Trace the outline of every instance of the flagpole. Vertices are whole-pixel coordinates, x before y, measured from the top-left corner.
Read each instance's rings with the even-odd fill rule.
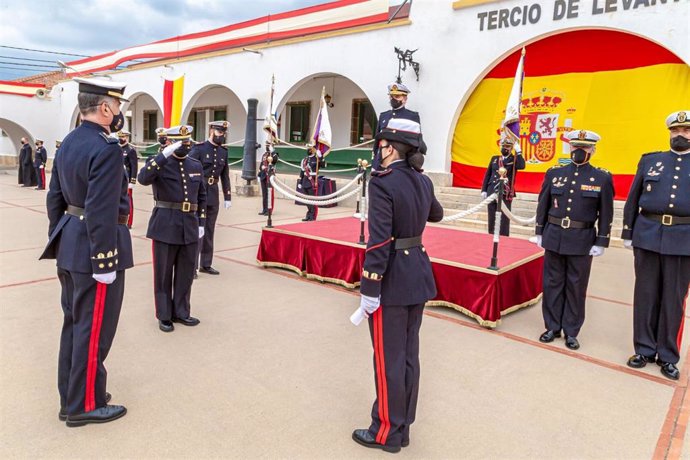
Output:
[[[517,153],[519,149],[521,151],[520,139],[519,130],[518,132],[517,138],[515,141],[516,146],[513,151],[514,160],[513,163],[513,168],[511,176],[511,182],[510,193],[511,201],[515,196],[515,183],[516,171]],[[526,49],[524,46],[522,49],[521,56],[522,66],[523,64],[522,75],[519,76],[522,80],[524,77],[524,60],[526,53]],[[520,125],[519,122],[519,117],[521,110],[521,104],[520,102],[518,113],[518,130]]]

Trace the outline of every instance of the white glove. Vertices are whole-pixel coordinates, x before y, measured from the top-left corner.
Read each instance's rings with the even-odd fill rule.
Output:
[[[629,249],[633,249],[633,241],[631,240],[624,240],[623,243],[625,248]]]
[[[111,272],[100,274],[93,274],[92,277],[98,282],[104,284],[111,284],[115,281],[116,277],[116,270]]]
[[[367,317],[375,312],[379,308],[380,304],[380,297],[376,298],[371,296],[361,295],[360,303],[360,307],[367,315]]]
[[[41,165],[40,164],[39,169],[44,169],[45,167],[45,165]]]
[[[529,240],[531,242],[535,244],[540,248],[544,248],[542,246],[542,236],[540,235],[535,235],[534,237],[530,237]]]
[[[205,228],[203,227],[199,227],[198,230],[198,238],[200,239],[204,237],[205,233]]]
[[[604,254],[605,248],[600,246],[593,246],[590,250],[589,255],[594,257],[598,257]]]
[[[487,192],[483,191],[482,190],[481,195],[482,199],[486,199],[487,197]]]
[[[130,183],[128,185],[128,189],[132,189],[134,188],[134,184]]]
[[[368,314],[360,307],[351,315],[350,320],[354,326],[358,326],[363,320],[368,318]]]
[[[163,155],[167,158],[173,154],[175,150],[176,150],[182,145],[182,141],[178,141],[174,143],[169,145],[163,149]]]
[[[225,200],[224,203],[224,208],[227,209],[231,208],[232,204],[231,206],[231,201],[229,200]]]
[[[302,185],[300,184],[298,184],[297,187],[298,189],[302,189]]]

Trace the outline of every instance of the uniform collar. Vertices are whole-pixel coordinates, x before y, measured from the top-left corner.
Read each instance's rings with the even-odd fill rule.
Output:
[[[91,129],[95,129],[103,132],[107,134],[108,134],[108,131],[102,126],[94,122],[86,120],[85,120],[79,125]]]
[[[406,160],[405,160],[399,159],[401,160],[396,160],[391,163],[386,169],[402,168],[406,166],[407,166],[407,164]]]

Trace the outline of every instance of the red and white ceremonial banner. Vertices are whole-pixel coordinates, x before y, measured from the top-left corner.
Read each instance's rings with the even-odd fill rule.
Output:
[[[45,85],[41,84],[34,84],[0,80],[0,93],[7,94],[29,97],[33,97],[37,96],[37,91],[40,89],[45,89]]]
[[[124,62],[136,59],[152,59],[175,58],[213,51],[325,32],[387,21],[389,12],[388,0],[340,0],[324,4],[264,17],[208,31],[180,36],[148,44],[137,46],[67,63],[72,69],[69,75],[112,69]]]

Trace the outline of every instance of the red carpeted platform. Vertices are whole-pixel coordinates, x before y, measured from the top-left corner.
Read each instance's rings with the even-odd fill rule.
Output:
[[[485,327],[496,327],[503,315],[535,303],[541,298],[543,257],[543,251],[526,240],[502,237],[499,252],[499,270],[488,269],[492,251],[492,240],[491,235],[467,232],[440,226],[427,226],[423,238],[423,243],[431,259],[438,292],[437,297],[426,305],[447,306],[469,315]],[[258,263],[265,267],[277,267],[292,270],[310,279],[330,282],[353,288],[359,286],[366,246],[358,244],[360,224],[358,219],[348,217],[335,219],[284,225],[263,229],[257,256]]]

